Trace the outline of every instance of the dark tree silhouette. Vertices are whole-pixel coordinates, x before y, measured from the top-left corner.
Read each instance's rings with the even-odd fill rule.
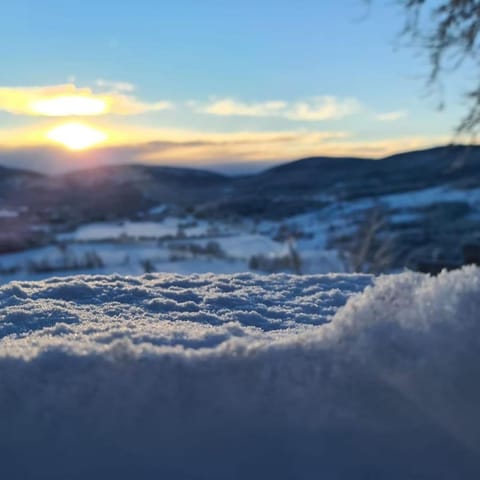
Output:
[[[404,11],[406,18],[402,37],[411,40],[412,44],[421,47],[428,55],[430,71],[428,80],[431,86],[439,83],[445,70],[458,68],[468,62],[476,71],[475,84],[466,92],[467,104],[467,113],[460,122],[457,128],[458,133],[477,134],[480,130],[480,0],[395,0]]]

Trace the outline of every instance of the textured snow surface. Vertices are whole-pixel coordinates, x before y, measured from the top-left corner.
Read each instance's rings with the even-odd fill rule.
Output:
[[[133,278],[117,276],[81,276],[37,282],[16,282],[0,287],[0,478],[125,479],[129,478],[216,479],[384,479],[480,479],[480,270],[471,267],[433,277],[410,273],[375,278],[357,275],[302,276],[208,275],[187,276],[159,274]]]

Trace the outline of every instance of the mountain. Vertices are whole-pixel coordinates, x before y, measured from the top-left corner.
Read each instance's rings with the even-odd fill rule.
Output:
[[[272,167],[255,174],[230,176],[205,170],[164,166],[130,165],[104,166],[49,176],[18,169],[0,168],[0,251],[25,248],[51,241],[50,231],[68,231],[84,223],[142,218],[148,211],[164,205],[179,216],[193,214],[198,218],[217,220],[241,218],[282,220],[311,211],[317,211],[347,202],[355,202],[363,208],[394,194],[428,193],[428,189],[451,187],[459,191],[454,200],[437,190],[431,203],[410,207],[407,213],[390,201],[386,214],[390,217],[401,214],[415,219],[414,223],[397,222],[391,229],[402,230],[402,239],[409,233],[408,241],[430,246],[433,237],[448,238],[449,246],[458,243],[459,232],[480,232],[480,224],[476,216],[476,204],[465,200],[471,189],[480,186],[480,146],[451,145],[431,149],[401,153],[379,160],[356,158],[311,157]]]
[[[171,203],[185,206],[214,199],[221,195],[224,186],[230,184],[230,179],[220,174],[199,170],[179,168],[136,165],[98,167],[61,175],[47,176],[4,168],[4,176],[0,170],[0,182],[8,182],[12,186],[3,198],[3,206],[16,207],[26,205],[33,211],[43,211],[49,209],[89,212],[100,217],[107,216],[113,217],[131,214],[159,203]]]
[[[6,192],[17,188],[21,188],[24,186],[28,186],[28,182],[43,178],[43,175],[38,173],[26,170],[0,166],[0,198],[3,197]]]
[[[448,184],[463,188],[480,185],[480,147],[457,145],[397,154],[380,160],[359,158],[311,157],[287,163],[250,175],[228,176],[204,170],[178,167],[135,165],[105,166],[82,170],[60,175],[46,176],[31,172],[2,167],[0,171],[0,183],[3,203],[12,204],[25,203],[33,208],[53,208],[64,205],[87,210],[94,206],[104,214],[114,211],[133,211],[160,203],[171,203],[186,207],[197,207],[203,204],[230,202],[253,202],[255,198],[271,199],[280,197],[287,198],[291,201],[320,194],[326,197],[349,199],[376,196]]]
[[[49,209],[62,209],[74,212],[95,212],[99,218],[127,215],[160,203],[174,204],[186,208],[205,208],[210,211],[220,205],[220,214],[228,213],[229,207],[234,214],[249,214],[253,212],[272,214],[278,204],[283,203],[281,215],[290,204],[289,210],[301,209],[297,202],[309,209],[309,201],[314,207],[319,202],[312,197],[351,199],[376,196],[447,184],[468,188],[480,184],[480,146],[447,146],[432,149],[402,153],[380,160],[356,158],[312,157],[287,163],[250,175],[228,176],[204,170],[162,166],[128,165],[97,167],[54,176],[46,176],[24,170],[1,167],[0,172],[1,202],[5,206],[16,206],[25,205],[34,211]]]
[[[12,204],[16,204],[20,206],[24,203],[22,199],[24,194],[28,197],[28,193],[36,182],[46,178],[42,175],[38,173],[20,169],[9,168],[0,166],[0,211]]]
[[[345,176],[355,177],[362,174],[370,168],[373,161],[367,159],[353,158],[312,157],[280,165],[264,171],[256,175],[239,181],[244,189],[252,191],[261,191],[276,194],[280,193],[287,194],[301,194],[324,191],[345,181]]]
[[[356,158],[311,157],[274,167],[250,178],[251,187],[259,191],[268,191],[278,193],[302,194],[314,192],[321,192],[349,198],[358,198],[366,196],[376,196],[391,193],[426,188],[442,184],[454,184],[464,187],[480,185],[480,146],[453,145],[403,153],[378,160]]]

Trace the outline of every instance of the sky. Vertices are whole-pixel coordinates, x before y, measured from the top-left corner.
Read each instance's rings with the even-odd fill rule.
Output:
[[[134,162],[183,165],[253,165],[317,155],[380,157],[400,151],[448,143],[461,115],[461,75],[457,75],[443,93],[448,108],[438,111],[439,92],[428,92],[425,86],[427,63],[416,50],[399,46],[398,36],[404,18],[394,2],[374,1],[369,8],[363,0],[326,1],[322,0],[274,1],[179,0],[172,2],[157,0],[14,0],[4,0],[0,11],[0,57],[4,63],[0,71],[0,163],[48,170],[67,169],[103,161]]]

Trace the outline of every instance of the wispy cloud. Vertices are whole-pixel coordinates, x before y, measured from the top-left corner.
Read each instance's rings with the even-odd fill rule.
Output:
[[[325,96],[323,97],[317,97],[308,101],[294,103],[290,107],[285,116],[290,119],[301,121],[319,121],[346,117],[357,113],[361,111],[362,107],[359,101],[353,98],[339,99],[332,96]]]
[[[96,80],[96,84],[98,87],[106,89],[117,92],[121,92],[130,93],[134,92],[136,88],[132,83],[119,81],[114,81],[106,80],[101,78]]]
[[[172,141],[166,138],[163,142],[153,142],[140,148],[135,154],[135,161],[142,163],[183,165],[222,164],[230,162],[280,162],[315,156],[382,158],[395,153],[411,150],[425,148],[448,143],[448,137],[408,137],[390,138],[377,141],[368,141],[360,140],[343,132],[313,134],[297,132],[266,132],[262,134],[251,133],[237,134],[225,134],[204,138],[186,136]]]
[[[231,99],[221,99],[197,108],[197,112],[221,116],[240,116],[261,117],[276,116],[282,113],[285,109],[287,105],[284,101],[271,101],[259,103],[244,103]]]
[[[183,165],[207,165],[241,162],[277,162],[311,156],[348,156],[378,158],[397,152],[449,143],[450,136],[425,137],[419,136],[388,138],[377,140],[363,140],[348,132],[340,131],[324,131],[310,132],[306,131],[222,132],[212,132],[185,130],[177,130],[100,124],[95,126],[107,134],[107,140],[96,151],[67,152],[45,140],[45,130],[54,126],[49,123],[41,129],[0,129],[0,163],[20,167],[30,167],[35,165],[37,169],[62,170],[76,168],[86,165],[90,162],[127,163],[141,163]]]
[[[231,98],[215,99],[206,104],[200,104],[196,102],[189,102],[189,106],[191,107],[198,113],[221,116],[267,117],[275,117],[298,121],[310,122],[341,118],[352,115],[361,111],[362,107],[361,103],[357,100],[353,98],[348,98],[340,99],[333,96],[321,96],[300,101],[288,102],[281,100],[273,100],[262,102],[244,102]]]
[[[403,110],[397,110],[399,111],[394,111],[382,113],[377,114],[375,117],[378,121],[387,122],[395,121],[403,118],[407,117],[408,113],[407,111]]]
[[[349,133],[342,131],[260,131],[214,132],[117,125],[96,121],[93,127],[107,136],[102,145],[106,147],[128,147],[136,145],[151,145],[148,149],[141,148],[148,160],[162,160],[168,157],[173,161],[191,160],[242,159],[262,159],[279,157],[286,158],[294,158],[299,155],[311,154],[331,142],[337,142],[349,137]],[[12,148],[51,145],[46,134],[63,123],[48,121],[44,125],[0,130],[0,147]]]
[[[16,115],[39,116],[59,117],[64,116],[94,116],[111,114],[116,115],[135,115],[155,111],[159,111],[174,108],[173,104],[167,101],[153,102],[145,102],[126,92],[132,92],[133,85],[125,83],[111,82],[100,80],[96,87],[100,87],[104,90],[99,92],[87,87],[83,88],[71,83],[47,86],[29,87],[0,87],[0,110]]]
[[[310,155],[320,151],[322,147],[332,142],[337,142],[349,137],[348,132],[299,132],[291,131],[271,132],[227,132],[223,133],[187,132],[172,132],[165,136],[163,142],[152,142],[150,150],[142,152],[141,160],[154,162],[167,160],[178,162],[190,161],[191,162],[202,161],[206,162],[223,160],[251,161],[284,158],[295,158],[299,156]]]

